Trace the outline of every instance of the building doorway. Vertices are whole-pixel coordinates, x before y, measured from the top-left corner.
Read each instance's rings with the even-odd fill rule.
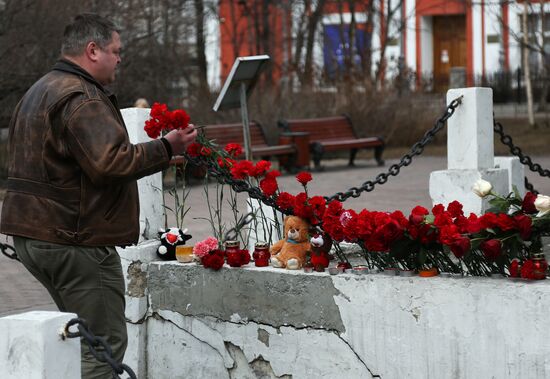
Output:
[[[450,72],[452,67],[463,67],[465,72],[467,62],[466,33],[466,19],[465,15],[454,15],[450,16],[433,16],[433,25],[434,73],[434,90],[437,92],[445,92],[449,87]]]

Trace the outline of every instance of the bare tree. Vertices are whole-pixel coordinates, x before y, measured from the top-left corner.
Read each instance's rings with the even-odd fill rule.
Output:
[[[317,0],[317,3],[315,7],[312,11],[307,23],[306,49],[305,54],[305,60],[304,64],[302,85],[310,88],[313,84],[313,76],[314,72],[313,67],[313,51],[317,28],[323,14],[324,4],[325,6],[325,0]]]
[[[526,84],[527,100],[528,117],[530,126],[534,126],[535,124],[533,108],[533,101],[531,81],[530,73],[529,54],[528,44],[529,44],[528,22],[528,18],[529,4],[526,2],[524,2],[522,17],[522,21],[523,37],[522,41],[524,74],[524,79]]]
[[[195,29],[196,51],[198,71],[199,88],[201,93],[205,93],[208,92],[207,66],[205,48],[204,21],[205,23],[205,9],[203,0],[194,0],[195,14]]]
[[[502,28],[506,28],[509,33],[511,38],[517,42],[521,49],[522,55],[522,61],[521,65],[523,70],[526,92],[529,123],[534,126],[536,125],[534,117],[534,102],[533,87],[531,79],[532,75],[531,56],[541,63],[537,73],[543,79],[538,101],[538,111],[546,110],[547,106],[547,100],[550,88],[548,77],[550,73],[550,52],[548,49],[550,42],[545,30],[547,23],[546,21],[548,16],[544,4],[546,1],[541,2],[537,0],[524,0],[520,5],[515,1],[503,1],[503,3],[507,3],[512,6],[521,6],[521,26],[520,30],[515,30],[505,23],[504,19],[499,14],[498,18]]]

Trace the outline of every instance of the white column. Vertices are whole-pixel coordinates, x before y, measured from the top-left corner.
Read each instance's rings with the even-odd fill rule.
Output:
[[[482,20],[481,13],[482,5],[480,2],[474,2],[470,5],[472,9],[472,33],[473,55],[473,65],[474,83],[477,83],[478,78],[477,77],[482,74],[482,45],[484,42],[482,36],[482,26],[481,28]]]
[[[138,378],[147,378],[147,317],[150,316],[149,309],[147,282],[147,276],[150,263],[159,259],[156,255],[156,251],[161,242],[157,239],[143,242],[135,246],[130,246],[123,249],[118,247],[117,250],[120,256],[125,279],[125,297],[126,303],[125,316],[127,321],[128,341],[128,346],[124,358],[124,363],[131,367],[136,374]]]
[[[481,214],[488,208],[488,199],[482,199],[472,192],[472,186],[479,179],[488,180],[492,185],[495,192],[504,195],[509,193],[509,179],[507,169],[495,168],[493,136],[492,101],[492,90],[487,88],[450,89],[447,94],[447,103],[458,97],[463,95],[462,102],[448,121],[447,131],[448,135],[448,170],[431,172],[430,181],[430,195],[434,204],[442,204],[446,205],[455,200],[462,203],[466,214],[472,213]]]
[[[25,313],[7,316],[0,319],[0,377],[4,379],[38,379],[81,378],[80,338],[61,339],[61,333],[68,321],[78,316],[70,313],[39,311]]]
[[[405,20],[407,31],[406,44],[407,42],[407,54],[406,63],[408,67],[416,71],[417,70],[416,63],[416,34],[421,32],[416,28],[416,1],[411,0],[407,0],[406,5],[406,11]]]
[[[466,89],[452,89],[447,92],[447,104],[459,96],[463,95],[462,103],[448,121],[447,134],[447,147],[448,169],[485,169],[494,167],[493,118],[492,88],[468,88]]]
[[[125,280],[125,292],[126,306],[125,315],[127,320],[128,340],[128,346],[123,362],[133,369],[138,377],[146,377],[147,325],[148,310],[147,273],[150,262],[157,260],[156,251],[160,243],[157,234],[159,228],[164,226],[164,218],[162,172],[138,180],[138,184],[140,203],[140,237],[138,245],[124,248],[126,249],[116,248],[120,256]],[[131,142],[135,144],[151,141],[144,130],[145,121],[149,119],[150,109],[142,108],[129,108],[122,111]]]
[[[157,238],[157,233],[159,228],[164,226],[164,215],[162,185],[162,174],[160,172],[138,180],[138,184],[140,204],[140,237],[139,242],[148,239]],[[152,141],[147,135],[144,130],[145,121],[149,119],[150,108],[128,108],[121,111],[127,128],[130,140],[134,144]]]

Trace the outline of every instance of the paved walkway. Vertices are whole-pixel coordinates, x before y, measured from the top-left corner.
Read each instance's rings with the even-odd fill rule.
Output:
[[[371,193],[364,193],[360,198],[346,200],[345,207],[359,210],[363,208],[386,211],[401,210],[407,214],[415,205],[431,206],[428,189],[430,171],[446,169],[446,158],[423,156],[417,158],[396,177],[392,177],[385,185],[378,187]],[[56,310],[48,294],[32,276],[17,262],[0,255],[0,316],[32,310]],[[331,195],[340,191],[345,191],[354,186],[359,186],[365,181],[371,179],[397,161],[389,159],[384,167],[378,167],[370,160],[364,161],[358,160],[356,168],[347,168],[343,159],[329,162],[325,172],[313,173],[314,181],[308,186],[310,195]],[[211,234],[209,222],[201,218],[208,218],[208,212],[203,185],[194,184],[186,201],[191,209],[185,220],[185,226],[193,236],[191,243],[201,240]],[[544,194],[550,194],[550,180],[529,172],[527,176],[537,190]],[[279,182],[282,189],[291,193],[298,193],[302,188],[291,175],[280,178]],[[545,168],[550,167],[550,156],[533,158]],[[211,197],[215,192],[215,184],[210,184]],[[231,220],[232,216],[227,211],[223,220]],[[244,202],[244,195],[241,195],[241,202]]]

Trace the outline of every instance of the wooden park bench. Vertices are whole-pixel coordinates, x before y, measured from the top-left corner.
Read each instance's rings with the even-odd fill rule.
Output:
[[[385,145],[383,139],[379,137],[374,137],[358,138],[353,127],[349,117],[342,115],[342,116],[308,119],[291,119],[281,120],[277,123],[286,133],[307,133],[309,137],[309,146],[312,158],[316,169],[320,169],[320,162],[323,156],[324,152],[350,150],[349,165],[353,166],[358,149],[363,148],[373,148],[375,159],[379,165],[384,165],[382,155]]]
[[[294,164],[297,152],[295,145],[291,143],[280,144],[272,146],[268,144],[262,128],[259,123],[253,121],[249,123],[250,129],[251,152],[253,158],[269,160],[273,157],[277,157],[286,170],[290,170]],[[207,125],[202,129],[209,140],[211,140],[222,149],[229,143],[238,143],[244,148],[243,125],[240,123],[235,123],[231,124],[219,124]],[[170,163],[178,163],[182,161],[182,157],[176,157]],[[244,159],[244,151],[241,157],[237,158]]]

